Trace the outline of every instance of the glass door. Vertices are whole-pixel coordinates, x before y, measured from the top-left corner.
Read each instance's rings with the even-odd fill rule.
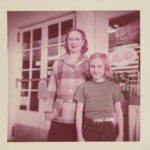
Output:
[[[42,141],[46,140],[47,133],[47,129],[43,126],[44,115],[42,107],[43,105],[43,99],[40,99],[38,96],[39,89],[38,88],[39,82],[42,80],[48,81],[49,76],[50,78],[52,66],[55,60],[65,53],[65,47],[64,49],[65,41],[65,34],[66,30],[75,26],[74,18],[74,14],[52,20],[41,24],[25,28],[20,30],[21,40],[20,48],[22,52],[22,60],[21,79],[18,79],[19,83],[17,88],[18,90],[18,107],[16,123],[15,132],[15,136],[16,140],[27,141]]]

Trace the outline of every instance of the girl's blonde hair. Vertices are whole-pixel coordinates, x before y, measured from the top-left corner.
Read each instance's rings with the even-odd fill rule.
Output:
[[[105,68],[104,77],[107,78],[112,76],[112,73],[109,61],[108,56],[106,54],[98,52],[97,52],[93,54],[92,54],[89,59],[89,65],[90,67],[90,62],[92,59],[99,58],[101,59],[103,63]]]

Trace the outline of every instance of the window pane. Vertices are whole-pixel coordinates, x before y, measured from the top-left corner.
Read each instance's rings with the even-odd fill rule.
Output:
[[[32,81],[31,84],[31,88],[34,89],[38,89],[38,85],[39,81]]]
[[[30,47],[30,40],[31,42],[30,35],[31,35],[30,31],[26,31],[28,32],[24,32],[23,35],[23,49],[29,49]]]
[[[48,67],[52,67],[52,66],[54,62],[54,60],[48,60]]]
[[[27,110],[27,106],[25,105],[20,105],[20,110]]]
[[[61,23],[61,35],[64,35],[68,29],[73,27],[73,20],[71,19],[72,20],[68,20]]]
[[[49,79],[50,76],[52,72],[52,69],[48,69],[47,72],[47,78]],[[48,82],[47,80],[47,84],[48,86]]]
[[[28,91],[21,91],[21,97],[27,97],[28,95]]]
[[[40,78],[40,70],[35,70],[33,71],[32,72],[32,78]]]
[[[24,81],[22,82],[21,83],[21,88],[24,89],[28,89],[29,87],[29,82]]]
[[[73,20],[71,19],[72,20],[68,20],[61,23],[61,42],[64,42],[66,37],[66,35],[65,34],[68,29],[73,27]]]
[[[33,30],[33,48],[37,47],[41,47],[41,28]]]
[[[22,74],[22,78],[25,79],[29,79],[29,71],[23,71]]]
[[[51,46],[53,47],[48,47],[48,56],[58,56],[58,46]]]
[[[51,44],[58,43],[58,24],[59,23],[48,26],[48,44]]]
[[[27,52],[23,52],[23,61],[22,68],[24,69],[28,69],[29,68],[30,60],[30,52],[29,51]]]
[[[41,50],[40,49],[38,50],[34,50],[33,53],[32,66],[32,68],[40,68],[40,66],[41,60],[40,62],[41,58]]]
[[[30,106],[30,110],[33,111],[38,111],[39,103],[38,97],[38,93],[36,92],[31,92]]]

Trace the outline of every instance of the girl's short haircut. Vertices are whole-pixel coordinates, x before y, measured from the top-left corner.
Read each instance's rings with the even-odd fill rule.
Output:
[[[81,53],[83,54],[87,52],[88,50],[88,45],[85,33],[83,33],[85,32],[80,29],[75,28],[71,28],[67,30],[66,33],[66,37],[65,44],[66,42],[65,46],[67,53],[70,53],[70,51],[68,47],[68,41],[67,43],[69,35],[72,31],[76,31],[80,33],[82,36],[83,41],[84,39],[84,45],[82,46]]]
[[[89,65],[90,67],[90,62],[92,59],[99,58],[101,59],[105,67],[104,77],[107,78],[112,76],[112,73],[109,61],[108,56],[106,54],[98,52],[97,52],[93,54],[92,54],[89,59]]]

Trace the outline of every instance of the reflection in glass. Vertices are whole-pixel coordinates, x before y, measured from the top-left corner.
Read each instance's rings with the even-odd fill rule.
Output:
[[[48,26],[48,44],[53,44],[58,43],[58,24],[59,23]]]
[[[21,88],[24,89],[28,89],[29,87],[29,82],[27,81],[22,81],[21,84]]]
[[[30,35],[31,35],[30,31],[26,31],[28,32],[24,32],[23,35],[23,49],[29,49],[30,47],[30,40],[31,42]]]
[[[48,47],[48,56],[58,56],[58,46],[51,46],[53,47]]]
[[[38,111],[39,103],[38,97],[38,93],[37,92],[33,92],[32,90],[31,94],[30,105],[30,110],[33,111]]]
[[[28,50],[27,52],[23,52],[23,59],[22,68],[24,69],[28,69],[29,68],[30,60],[30,52]]]
[[[25,79],[29,79],[29,71],[23,71],[22,74],[22,78]]]
[[[48,69],[47,72],[47,77],[49,80],[50,75],[51,77],[52,69]],[[47,84],[48,86],[48,82],[47,80]]]
[[[32,68],[40,68],[41,52],[41,50],[39,48],[38,50],[34,50],[32,51],[33,53],[32,66]]]
[[[41,45],[41,28],[33,30],[33,48],[38,47],[42,46]]]
[[[34,89],[38,89],[38,85],[39,81],[32,81],[31,84],[31,88]]]
[[[32,73],[32,78],[40,78],[40,70],[33,70]]]
[[[48,60],[48,67],[52,67],[52,66],[54,62],[54,60]]]

